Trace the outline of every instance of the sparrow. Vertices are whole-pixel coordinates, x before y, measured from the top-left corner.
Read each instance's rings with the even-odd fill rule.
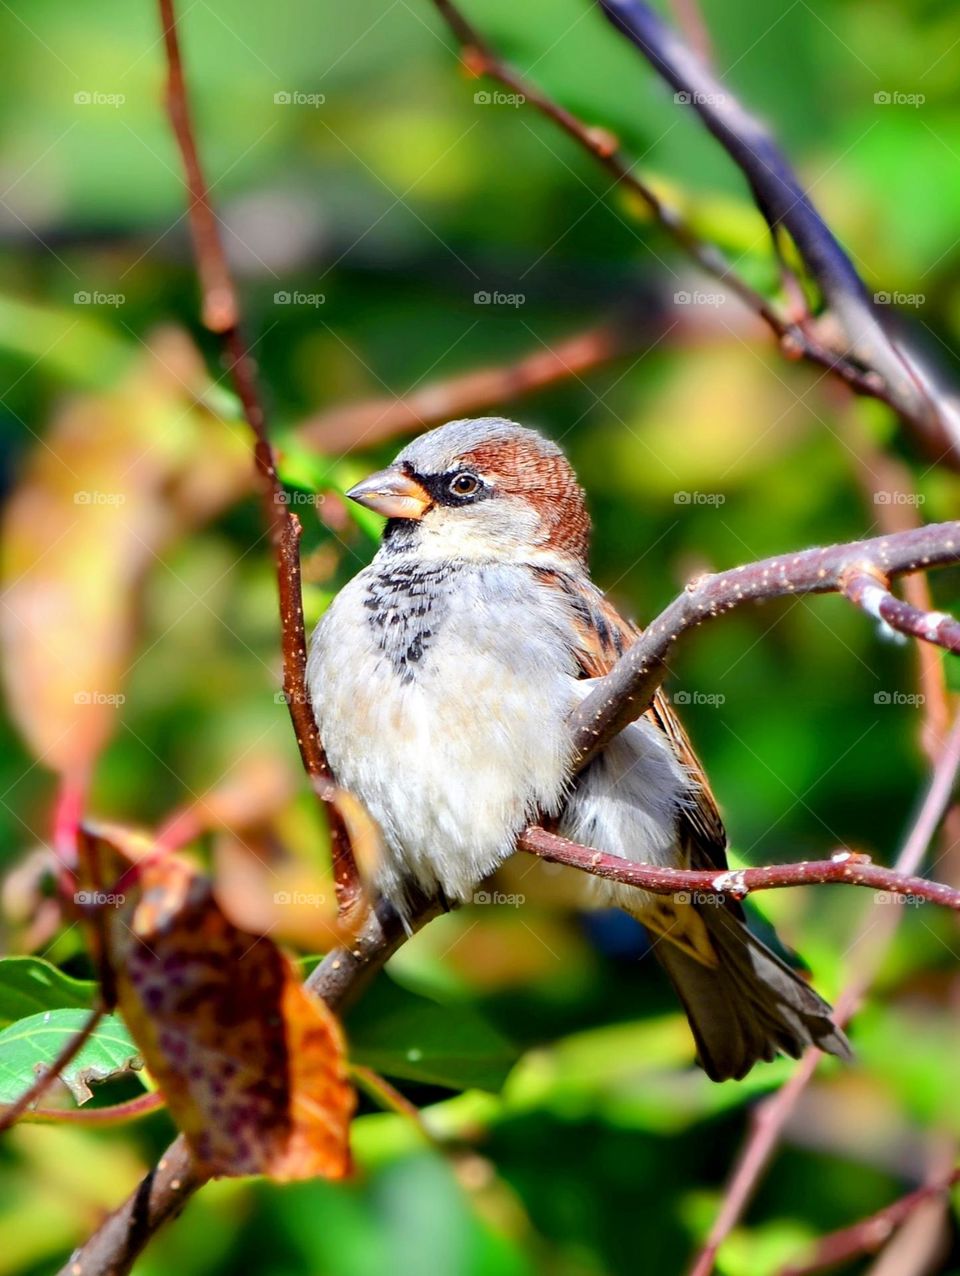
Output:
[[[400,452],[393,465],[355,485],[346,496],[388,518],[375,559],[337,594],[314,632],[307,677],[320,732],[335,781],[360,801],[382,831],[383,850],[371,885],[407,917],[415,894],[467,902],[479,883],[513,853],[516,836],[533,820],[552,820],[560,835],[608,854],[652,865],[726,870],[726,834],[706,775],[664,694],[576,775],[570,712],[638,636],[591,580],[588,563],[590,523],[583,491],[562,449],[533,430],[496,417],[457,420],[424,434]],[[660,896],[584,874],[585,903],[623,908],[643,924],[688,1016],[701,1066],[712,1079],[742,1078],[756,1061],[801,1054],[810,1044],[845,1058],[851,1051],[825,1000],[748,929],[741,904],[727,896]]]

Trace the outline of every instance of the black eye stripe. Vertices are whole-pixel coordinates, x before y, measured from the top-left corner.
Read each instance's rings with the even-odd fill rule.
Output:
[[[456,469],[440,474],[425,475],[415,471],[410,475],[428,492],[435,504],[450,507],[461,507],[492,497],[495,493],[491,486],[472,471]],[[471,480],[476,485],[463,492],[458,492],[455,485],[461,480]]]

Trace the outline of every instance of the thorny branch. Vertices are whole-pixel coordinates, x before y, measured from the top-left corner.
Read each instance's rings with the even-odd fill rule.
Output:
[[[502,58],[452,0],[432,0],[461,45],[464,65],[472,74],[494,77],[555,123],[646,205],[657,222],[700,267],[724,284],[771,329],[786,357],[824,367],[859,393],[882,400],[894,409],[932,456],[960,467],[960,415],[901,344],[895,344],[878,318],[856,270],[808,198],[779,148],[766,130],[650,7],[637,0],[597,0],[607,17],[649,60],[657,72],[677,90],[677,109],[694,109],[745,175],[758,206],[776,238],[780,228],[790,233],[805,265],[829,308],[823,316],[788,317],[742,278],[720,250],[700,238],[678,211],[640,179],[611,131],[590,125],[553,99]]]

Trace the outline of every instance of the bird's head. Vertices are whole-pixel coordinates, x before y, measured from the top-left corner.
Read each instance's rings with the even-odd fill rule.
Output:
[[[555,561],[567,566],[586,564],[590,525],[582,492],[573,469],[558,446],[532,430],[499,418],[455,420],[419,437],[398,455],[393,465],[362,481],[347,492],[349,498],[388,517],[384,543],[433,559],[506,562]]]

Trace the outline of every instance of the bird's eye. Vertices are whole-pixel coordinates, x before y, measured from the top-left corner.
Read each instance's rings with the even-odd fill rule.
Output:
[[[475,475],[468,473],[460,473],[453,478],[449,485],[449,492],[458,497],[466,497],[472,495],[478,491],[480,486],[480,481]]]

